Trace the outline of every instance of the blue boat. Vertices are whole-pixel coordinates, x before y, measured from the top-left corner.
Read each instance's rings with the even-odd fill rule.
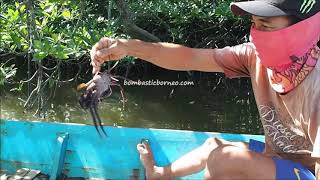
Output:
[[[89,179],[93,178],[115,180],[145,179],[144,173],[144,169],[139,159],[139,155],[135,146],[143,140],[148,140],[154,154],[156,164],[162,166],[174,161],[184,154],[201,145],[208,137],[216,137],[231,141],[237,141],[248,142],[250,138],[264,142],[264,136],[258,135],[231,134],[223,133],[200,132],[179,130],[156,129],[136,128],[116,127],[104,126],[109,137],[99,137],[93,125],[58,123],[54,123],[30,121],[6,120],[0,120],[1,145],[0,148],[0,168],[2,173],[15,173],[18,169],[25,168],[40,170],[41,172],[50,176],[50,180],[55,180],[61,178],[62,174],[66,177]],[[203,179],[203,172],[200,172],[180,179],[196,180]]]

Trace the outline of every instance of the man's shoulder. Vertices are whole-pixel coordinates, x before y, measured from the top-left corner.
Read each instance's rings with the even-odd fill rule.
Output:
[[[254,61],[254,64],[258,58],[255,46],[254,44],[250,42],[245,42],[247,43],[243,43],[232,47],[234,52],[238,55],[244,57],[248,58],[248,61]]]
[[[251,42],[248,42],[240,44],[239,45],[234,47],[236,52],[245,59],[246,59],[247,64],[246,64],[248,69],[251,73],[249,74],[251,74],[256,71],[261,71],[262,69],[260,68],[264,68],[261,64],[256,49],[255,45]]]
[[[256,52],[255,51],[256,47],[255,46],[252,42],[246,42],[238,45],[232,46],[235,48],[246,49],[252,51]]]

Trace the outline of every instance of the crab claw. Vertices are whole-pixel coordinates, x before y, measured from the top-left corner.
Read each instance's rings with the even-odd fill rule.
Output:
[[[80,96],[79,102],[80,106],[84,109],[88,109],[90,107],[91,101],[88,101],[88,98],[89,100],[92,96],[92,93],[88,92],[90,93],[85,93]]]
[[[87,88],[87,85],[84,83],[82,83],[78,85],[76,89],[78,90],[76,91],[79,91]]]

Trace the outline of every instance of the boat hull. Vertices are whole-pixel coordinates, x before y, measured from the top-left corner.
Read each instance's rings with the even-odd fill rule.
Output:
[[[41,170],[42,173],[50,175],[51,179],[57,179],[61,173],[71,177],[97,178],[108,179],[144,179],[144,169],[139,159],[139,155],[135,146],[143,140],[148,140],[152,148],[156,164],[162,166],[174,161],[182,155],[203,144],[206,139],[210,137],[216,137],[231,141],[237,141],[248,142],[250,138],[264,142],[264,136],[258,135],[231,134],[188,131],[159,129],[131,128],[104,126],[109,137],[100,137],[92,125],[40,122],[28,121],[6,120],[0,120],[1,145],[0,166],[2,171],[6,171],[12,173],[21,168],[28,168]],[[203,171],[180,179],[203,179]]]

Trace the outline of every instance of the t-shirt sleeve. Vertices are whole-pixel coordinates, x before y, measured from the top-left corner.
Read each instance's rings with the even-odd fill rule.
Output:
[[[242,44],[230,47],[229,46],[221,49],[217,49],[215,55],[214,53],[214,58],[217,63],[223,70],[226,76],[230,78],[243,77],[249,77],[253,65],[254,65],[256,57],[254,48],[252,44],[250,43],[245,43],[243,44]]]

